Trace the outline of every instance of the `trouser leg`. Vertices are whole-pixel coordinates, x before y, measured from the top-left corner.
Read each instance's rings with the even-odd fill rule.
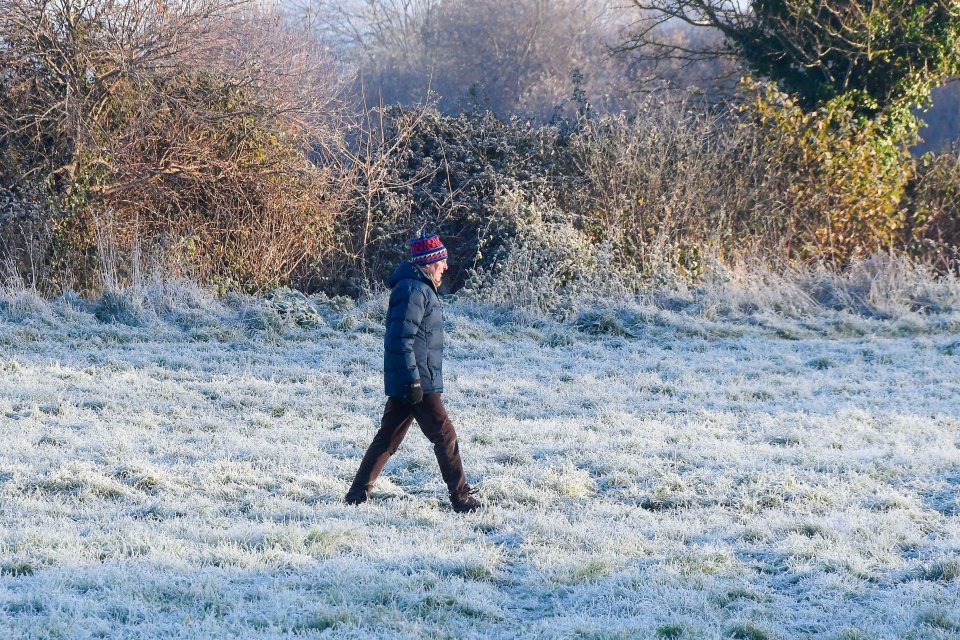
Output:
[[[422,431],[434,446],[434,450],[440,469],[442,477],[452,495],[460,495],[467,485],[459,451],[457,436],[453,425],[448,416],[441,399],[441,393],[425,395],[422,402],[413,407],[413,415],[416,419]]]
[[[410,407],[397,398],[389,397],[381,421],[381,425],[373,440],[366,451],[347,496],[348,499],[366,499],[370,492],[376,479],[386,463],[399,447],[413,420],[413,414]]]

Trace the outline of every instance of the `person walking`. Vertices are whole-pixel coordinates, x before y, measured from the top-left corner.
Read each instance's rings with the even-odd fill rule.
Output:
[[[465,477],[459,450],[457,435],[442,402],[443,315],[438,289],[447,266],[448,253],[437,234],[427,235],[422,230],[418,237],[409,241],[411,259],[401,262],[387,282],[391,287],[384,342],[384,382],[387,399],[379,429],[367,450],[345,499],[348,504],[360,504],[367,501],[375,481],[388,459],[396,452],[414,419],[433,446],[442,477],[447,486],[453,508],[458,513],[474,511],[481,507]]]

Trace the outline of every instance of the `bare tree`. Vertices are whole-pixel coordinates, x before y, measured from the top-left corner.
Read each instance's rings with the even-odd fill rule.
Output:
[[[296,0],[290,5],[329,42],[342,50],[352,50],[366,56],[395,55],[400,52],[414,53],[418,49],[425,31],[431,29],[438,9],[448,0]]]
[[[612,0],[305,0],[297,8],[316,27],[319,38],[356,62],[362,71],[366,93],[391,102],[411,103],[422,101],[432,90],[445,111],[456,111],[474,102],[504,114],[521,111],[548,115],[578,89],[582,97],[597,103],[622,95],[626,63],[611,56],[611,48],[618,43],[619,28]]]

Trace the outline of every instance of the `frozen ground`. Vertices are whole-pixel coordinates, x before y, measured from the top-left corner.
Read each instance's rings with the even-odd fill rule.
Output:
[[[487,307],[449,304],[445,399],[459,432],[466,468],[488,506],[479,514],[455,515],[448,506],[431,448],[415,429],[386,469],[371,502],[356,509],[339,503],[382,411],[380,299],[356,308],[341,300],[314,300],[320,312],[297,327],[265,303],[179,298],[148,313],[134,303],[108,300],[95,307],[72,298],[46,304],[28,292],[6,294],[0,318],[0,638],[158,638],[398,637],[461,638],[957,638],[960,620],[960,319],[951,313],[876,319],[832,310],[791,317],[762,311],[712,316],[669,300],[588,315],[565,324],[519,318]]]

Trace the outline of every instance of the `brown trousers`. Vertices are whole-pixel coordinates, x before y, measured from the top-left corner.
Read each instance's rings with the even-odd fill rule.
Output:
[[[422,402],[412,406],[395,397],[388,397],[380,427],[364,456],[347,496],[362,499],[368,497],[377,477],[390,457],[397,451],[414,418],[424,434],[433,444],[442,477],[451,495],[459,496],[467,486],[461,460],[456,432],[448,416],[439,393],[425,394]]]

